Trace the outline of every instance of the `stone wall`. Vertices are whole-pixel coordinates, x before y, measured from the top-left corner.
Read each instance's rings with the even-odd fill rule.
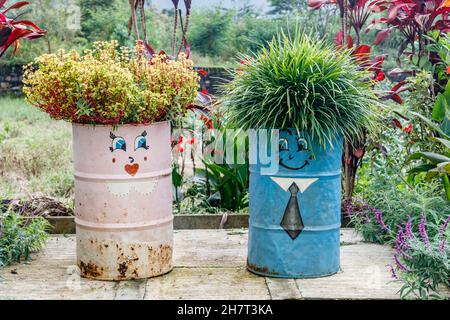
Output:
[[[23,69],[22,65],[4,66],[0,64],[0,95],[11,94],[18,95],[22,94],[21,88],[22,90],[22,79]]]
[[[208,93],[216,96],[220,94],[220,85],[230,80],[231,78],[229,71],[225,68],[221,67],[196,67],[197,70],[203,70],[207,73],[206,78],[202,76],[201,85],[201,89],[207,89]]]
[[[0,95],[12,94],[15,95],[22,95],[22,77],[23,69],[22,65],[15,65],[13,66],[0,66]],[[206,78],[202,76],[201,86],[200,90],[206,89],[210,94],[217,95],[220,93],[219,87],[221,83],[230,79],[230,76],[228,72],[225,68],[219,67],[207,68],[209,67],[196,67],[197,70],[204,70],[207,74]]]

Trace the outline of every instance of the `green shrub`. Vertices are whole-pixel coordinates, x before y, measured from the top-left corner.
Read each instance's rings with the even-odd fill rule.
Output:
[[[351,215],[351,219],[356,228],[363,236],[366,241],[381,243],[393,243],[397,235],[398,226],[405,222],[411,217],[414,230],[417,230],[421,220],[422,212],[426,215],[427,220],[431,223],[437,224],[450,215],[450,207],[447,202],[442,196],[442,191],[438,184],[428,183],[420,183],[414,186],[409,186],[403,182],[400,178],[393,176],[387,179],[383,176],[373,176],[371,183],[366,185],[363,201],[364,204],[360,207],[358,212],[352,212],[353,207],[348,209]],[[431,235],[435,235],[435,230],[430,230]]]
[[[321,146],[331,143],[338,134],[349,138],[361,138],[365,131],[372,131],[376,121],[375,107],[381,105],[371,88],[373,83],[367,79],[368,74],[360,69],[348,52],[336,50],[335,46],[321,41],[316,41],[298,31],[292,36],[281,33],[265,48],[250,57],[243,57],[243,67],[234,73],[234,79],[224,87],[225,99],[225,113],[236,126],[246,129],[251,128],[292,128],[309,133],[311,139],[317,139]]]
[[[30,222],[16,213],[0,213],[0,266],[6,266],[15,262],[27,261],[30,257],[30,253],[35,252],[42,249],[46,242],[48,236],[46,231],[49,227],[49,223],[43,218],[35,218]]]
[[[67,53],[62,50],[57,54],[47,54],[36,59],[36,65],[29,65],[24,72],[24,92],[29,103],[48,113],[53,119],[62,119],[70,122],[96,124],[107,124],[150,123],[172,119],[185,113],[188,105],[194,101],[197,95],[199,77],[193,67],[193,62],[182,53],[176,61],[163,54],[153,56],[150,63],[145,56],[143,43],[138,40],[135,51],[131,53],[125,46],[119,50],[117,41],[110,42],[94,42],[94,49],[85,51],[83,56],[74,51]]]
[[[395,250],[396,252],[394,256],[395,268],[391,266],[391,271],[394,278],[403,284],[400,292],[401,298],[406,298],[413,297],[421,299],[438,299],[443,298],[438,294],[439,285],[450,287],[450,237],[448,226],[450,220],[450,216],[440,224],[427,223],[425,216],[423,214],[417,234],[413,232],[411,220],[399,226],[398,233],[395,244]],[[434,236],[430,236],[430,231],[434,232]]]

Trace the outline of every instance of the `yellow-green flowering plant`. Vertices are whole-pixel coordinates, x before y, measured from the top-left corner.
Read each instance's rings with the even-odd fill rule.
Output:
[[[153,57],[149,60],[145,57],[142,43],[138,42],[133,52],[127,48],[119,48],[116,41],[109,42],[95,42],[92,50],[87,50],[81,55],[74,51],[66,52],[62,49],[56,54],[45,54],[26,67],[23,81],[26,98],[28,102],[46,112],[53,118],[78,123],[101,124],[135,124],[150,123],[166,120],[185,113],[187,108],[195,99],[197,95],[199,77],[193,67],[193,63],[182,52],[176,60],[172,60],[162,53]]]

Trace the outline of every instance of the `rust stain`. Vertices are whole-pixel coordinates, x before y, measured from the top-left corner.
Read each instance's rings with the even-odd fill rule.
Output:
[[[148,269],[152,275],[160,275],[164,271],[171,268],[172,260],[172,254],[173,250],[171,245],[159,245],[157,248],[151,246],[147,247],[148,253]]]
[[[119,258],[118,256],[118,267],[119,277],[122,278],[126,278],[128,273],[132,275],[134,275],[134,277],[130,277],[130,279],[132,279],[138,277],[138,267],[135,262],[140,260],[134,252],[132,257],[124,257],[124,253],[122,252],[121,253]],[[123,251],[122,250],[122,248],[119,248],[119,251]]]
[[[256,271],[254,272],[270,275],[276,275],[280,274],[274,271],[269,271],[269,269],[267,267],[263,266],[258,266],[255,264],[249,263],[247,259],[247,267],[253,271]]]
[[[160,245],[159,252],[160,250],[160,261],[163,266],[168,265],[170,265],[172,260],[173,249],[172,246],[168,245]]]
[[[128,269],[128,264],[125,260],[125,262],[119,263],[118,269],[117,269],[121,277],[124,278],[126,275],[126,273]]]
[[[98,267],[96,264],[89,262],[90,263],[86,263],[82,261],[80,261],[79,264],[80,271],[82,275],[86,275],[85,276],[94,278],[99,277],[101,276],[103,272],[103,268],[102,267]]]
[[[95,239],[85,239],[89,246],[93,245],[92,249],[95,251],[97,256],[103,257],[107,253],[113,254],[112,259],[115,254],[115,267],[111,269],[109,266],[97,265],[91,262],[88,263],[84,262],[79,263],[82,275],[91,278],[108,278],[112,277],[116,280],[127,280],[138,279],[144,277],[150,277],[159,275],[166,272],[172,268],[172,261],[173,249],[171,244],[151,245],[144,243],[130,243],[125,246],[119,242],[106,242]]]

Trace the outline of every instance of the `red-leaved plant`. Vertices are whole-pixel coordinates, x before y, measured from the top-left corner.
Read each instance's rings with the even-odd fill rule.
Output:
[[[378,7],[374,6],[374,3],[368,0],[308,0],[308,6],[314,9],[319,9],[322,5],[331,4],[337,5],[339,11],[341,23],[341,28],[335,40],[336,45],[339,49],[345,47],[351,50],[355,58],[355,62],[363,68],[372,72],[372,80],[377,81],[381,81],[385,79],[385,75],[382,70],[382,66],[385,57],[382,55],[371,58],[371,46],[361,43],[361,35],[369,19],[372,12],[379,11]],[[367,142],[365,137],[361,139],[356,139],[351,144],[348,140],[344,144],[343,166],[345,185],[345,197],[347,205],[350,204],[355,183],[356,172],[364,156]],[[375,40],[375,44],[380,43],[382,36],[378,35]],[[352,30],[355,38],[352,36]]]
[[[25,39],[30,40],[45,36],[46,31],[41,29],[32,22],[27,20],[16,20],[19,17],[9,18],[5,15],[9,14],[13,10],[21,8],[29,4],[27,1],[16,2],[8,7],[6,5],[7,0],[0,0],[0,58],[12,44],[16,53],[20,39]]]
[[[375,25],[383,24],[387,27],[383,29],[376,35],[380,44],[395,29],[399,30],[403,35],[404,39],[399,49],[399,56],[402,55],[409,44],[414,55],[416,52],[416,42],[418,45],[419,54],[425,53],[427,41],[426,36],[430,30],[438,30],[443,33],[450,31],[450,21],[447,16],[450,11],[450,0],[376,0],[371,3],[377,12],[387,11],[387,17],[374,20],[369,24],[369,29]]]
[[[386,77],[380,67],[384,59],[383,55],[370,60],[371,46],[361,43],[361,34],[376,28],[378,29],[373,45],[379,45],[395,30],[399,31],[404,37],[398,51],[397,62],[399,66],[388,73],[391,78],[404,78],[414,74],[414,70],[401,70],[400,56],[407,55],[419,67],[425,62],[435,66],[440,60],[437,54],[428,50],[430,42],[429,33],[434,30],[441,34],[450,31],[450,20],[448,15],[450,11],[450,0],[308,0],[308,5],[314,9],[318,9],[325,4],[336,4],[339,10],[341,21],[341,30],[336,39],[337,46],[346,46],[354,52],[357,62],[374,72],[374,80],[381,81]],[[353,188],[354,178],[359,161],[364,154],[365,146],[364,141],[360,141],[352,146],[345,146],[344,153],[344,166],[346,193],[346,200],[350,201]],[[391,99],[399,104],[403,103],[400,93],[408,90],[407,81],[400,81],[381,97],[382,101]],[[370,20],[370,14],[386,12],[386,16]],[[435,71],[434,77],[436,81],[434,90],[440,90],[440,80]],[[356,37],[356,44],[354,44],[350,28],[352,29]],[[410,52],[405,51],[408,47],[412,48]]]
[[[450,11],[450,0],[376,0],[371,3],[377,12],[386,12],[388,16],[371,21],[367,29],[384,26],[377,34],[378,44],[383,42],[393,30],[398,30],[404,37],[399,47],[397,58],[397,64],[401,66],[400,57],[405,54],[411,59],[415,58],[416,64],[420,65],[427,60],[432,66],[440,61],[437,55],[432,52],[428,52],[427,47],[429,43],[428,35],[430,31],[436,30],[440,33],[447,33],[450,29],[450,20],[448,15]],[[403,102],[398,93],[409,90],[403,86],[407,83],[402,81],[395,85],[391,90],[384,98],[393,100],[399,103]],[[411,70],[404,70],[397,68],[388,73],[391,76],[408,76],[415,73]],[[440,81],[435,75],[436,82]],[[411,51],[405,51],[409,47]],[[438,84],[435,89],[439,89]]]
[[[371,48],[369,45],[361,43],[361,36],[364,27],[368,21],[372,12],[379,11],[379,8],[375,6],[374,2],[370,2],[369,0],[308,0],[308,6],[314,9],[319,9],[322,5],[329,4],[336,4],[339,9],[341,20],[341,29],[336,37],[335,42],[338,47],[346,46],[348,48],[353,50],[356,60],[362,67],[366,67],[370,71],[374,71],[374,80],[379,81],[384,80],[384,73],[380,74],[381,70],[381,66],[384,60],[384,56],[378,56],[371,60],[370,59]],[[377,45],[386,37],[379,33],[376,38],[374,44]],[[353,31],[355,36],[355,41],[348,27],[349,25]]]

